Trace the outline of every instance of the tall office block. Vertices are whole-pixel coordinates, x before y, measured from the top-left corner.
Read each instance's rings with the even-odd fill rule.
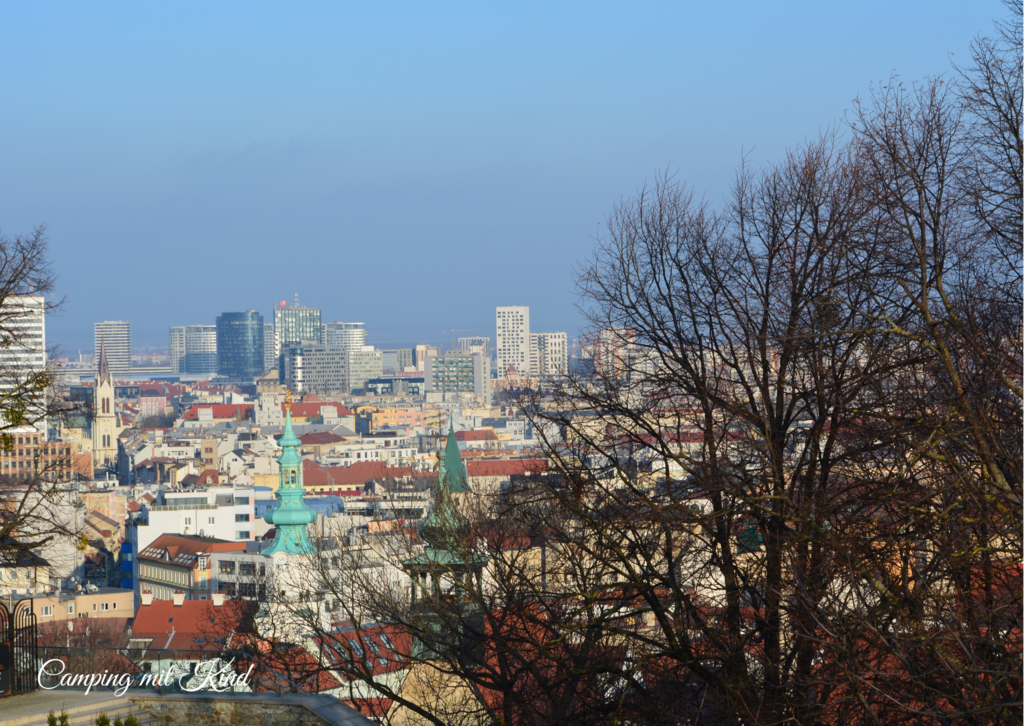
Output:
[[[491,338],[483,336],[472,336],[468,337],[461,337],[457,339],[459,353],[479,353],[487,357],[491,355]]]
[[[12,339],[7,347],[0,347],[0,370],[3,374],[0,378],[0,391],[8,391],[13,389],[34,390],[31,382],[45,370],[47,360],[45,330],[45,300],[43,296],[13,296],[5,299],[0,313],[5,325],[12,333]],[[40,417],[45,401],[46,392],[41,392],[38,402],[28,401],[29,407],[25,414],[30,418]],[[46,420],[40,420],[36,427],[45,434]]]
[[[276,367],[278,363],[275,353],[275,332],[273,323],[264,323],[264,370],[268,371]]]
[[[441,356],[430,356],[426,359],[424,372],[426,392],[449,393],[470,393],[480,398],[485,405],[489,404],[491,399],[491,390],[490,359],[479,353],[465,354],[452,352]]]
[[[514,366],[520,375],[530,375],[531,358],[529,306],[506,306],[496,308],[496,370],[498,378],[504,378],[510,366]]]
[[[102,321],[94,324],[94,345],[95,359],[98,363],[102,346],[105,350],[110,373],[113,378],[130,376],[132,367],[131,354],[131,323],[123,321]]]
[[[217,327],[213,325],[193,325],[191,326],[174,326],[169,329],[169,359],[172,373],[201,375],[217,373],[218,368],[217,345]]]
[[[279,380],[283,383],[285,379],[284,373],[285,363],[283,354],[291,347],[299,346],[307,342],[322,343],[322,336],[321,311],[315,308],[282,305],[274,308],[275,356],[278,360]]]
[[[242,312],[225,312],[217,318],[217,331],[218,373],[229,378],[250,380],[254,379],[264,372],[264,324],[262,315],[252,310]]]
[[[326,347],[350,349],[360,349],[366,345],[367,333],[364,323],[360,322],[349,323],[343,322],[323,323],[321,341]]]
[[[568,362],[567,333],[561,332],[559,333],[537,333],[531,334],[531,367],[533,375],[563,375],[567,372]]]

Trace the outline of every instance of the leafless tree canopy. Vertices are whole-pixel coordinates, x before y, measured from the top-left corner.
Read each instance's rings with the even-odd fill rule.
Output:
[[[330,569],[321,557],[308,578],[341,607],[346,633],[307,621],[321,638],[342,641],[327,669],[404,708],[387,712],[396,723],[475,724],[895,724],[1008,723],[1021,721],[1022,313],[1020,4],[997,39],[979,38],[958,77],[905,86],[896,78],[860,101],[849,122],[759,171],[744,163],[727,203],[719,208],[700,201],[675,177],[662,176],[611,212],[606,232],[577,274],[593,371],[569,373],[553,392],[521,394],[518,403],[544,441],[550,469],[499,492],[467,495],[444,558],[436,557],[417,598],[398,573],[425,551],[415,538],[394,536],[360,548],[348,565]],[[360,640],[382,626],[404,637],[394,649],[413,670],[400,688],[376,670]],[[466,573],[484,561],[481,577]]]

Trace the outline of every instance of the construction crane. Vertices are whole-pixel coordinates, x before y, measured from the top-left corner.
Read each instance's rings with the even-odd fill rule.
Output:
[[[478,332],[486,330],[484,329],[453,329],[451,330],[441,331],[444,332],[450,332],[452,336],[451,352],[455,350],[455,338],[454,334],[457,332]]]

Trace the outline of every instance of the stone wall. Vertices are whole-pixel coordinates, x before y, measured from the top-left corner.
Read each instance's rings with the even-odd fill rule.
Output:
[[[130,695],[129,699],[166,726],[372,726],[372,722],[337,699],[323,695],[287,694],[280,695],[266,694],[197,693],[193,694],[145,695]]]

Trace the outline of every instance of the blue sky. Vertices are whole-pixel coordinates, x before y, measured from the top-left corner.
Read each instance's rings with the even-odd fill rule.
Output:
[[[530,305],[533,329],[575,331],[580,325],[571,275],[614,205],[667,166],[715,203],[725,196],[743,150],[762,165],[842,119],[854,98],[897,71],[905,81],[950,72],[949,57],[966,60],[969,41],[1005,12],[999,2],[865,2],[853,3],[487,3],[7,3],[0,5],[0,228],[9,236],[46,222],[66,309],[48,322],[48,340],[91,353],[93,321],[118,318],[132,322],[135,342],[166,345],[168,325],[212,323],[220,312],[253,308],[269,317],[274,299],[322,307],[326,320],[364,320],[378,344],[449,340],[446,328],[484,328],[493,336],[495,305]]]

